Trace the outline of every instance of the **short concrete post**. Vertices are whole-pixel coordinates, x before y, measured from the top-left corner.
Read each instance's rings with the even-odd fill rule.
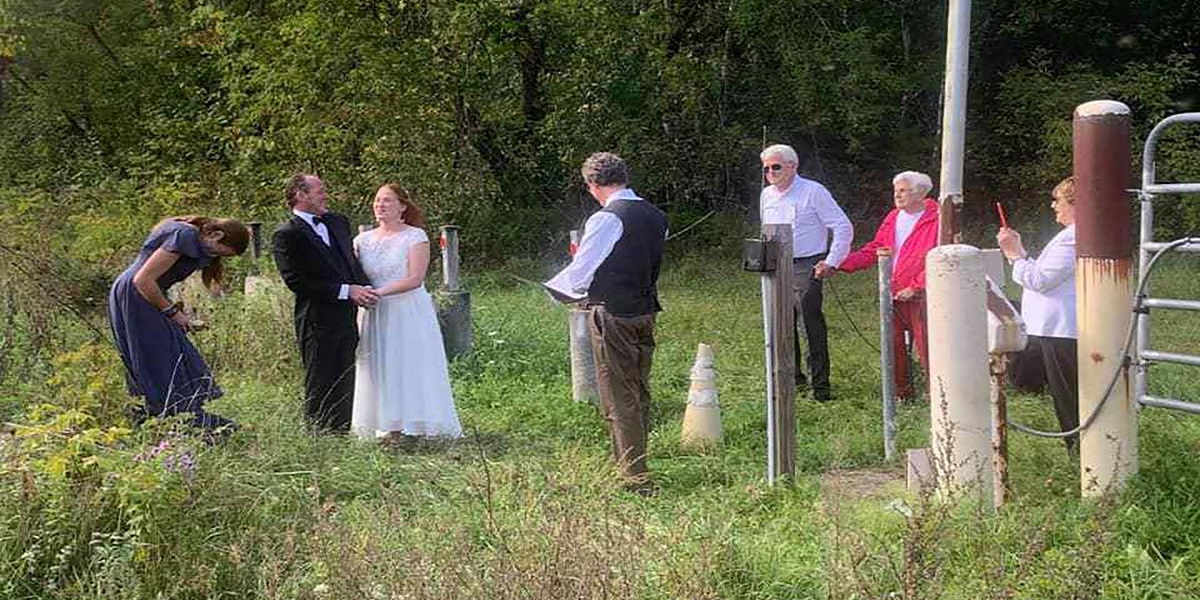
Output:
[[[960,491],[991,485],[991,412],[989,406],[986,291],[982,255],[978,249],[970,246],[954,244],[933,248],[926,257],[930,367],[931,447],[938,490],[945,497]]]
[[[572,397],[575,402],[585,402],[597,404],[599,400],[596,382],[595,363],[589,323],[590,311],[584,308],[572,307],[568,312],[568,324],[572,390]],[[571,230],[568,254],[573,257],[578,247],[579,239],[579,230]]]
[[[471,313],[469,292],[461,289],[459,279],[459,242],[457,226],[448,225],[442,227],[439,242],[442,251],[443,273],[443,288],[439,290],[438,317],[442,332],[446,355],[451,359],[470,353],[473,346],[473,322]]]
[[[597,404],[599,400],[596,378],[596,370],[589,324],[590,311],[584,308],[572,307],[568,312],[568,321],[569,343],[572,389],[572,397],[575,402],[585,402]]]
[[[1124,345],[1131,320],[1132,272],[1132,229],[1128,188],[1130,184],[1130,110],[1125,104],[1112,101],[1093,101],[1075,108],[1073,127],[1074,174],[1076,187],[1076,282],[1077,296],[1079,413],[1081,422],[1104,404],[1094,422],[1080,433],[1081,493],[1088,498],[1122,490],[1127,479],[1138,471],[1138,423],[1135,399],[1130,393],[1131,383]],[[1103,396],[1115,374],[1119,378],[1106,402]]]
[[[712,447],[719,443],[722,435],[718,395],[715,382],[714,358],[712,348],[708,344],[700,343],[697,350],[695,362],[690,372],[691,380],[681,433],[681,446],[687,449],[700,449]]]
[[[251,263],[243,283],[243,292],[246,297],[261,293],[270,286],[271,281],[261,275],[259,263],[262,253],[262,222],[252,221],[247,223],[250,234]]]
[[[256,266],[262,254],[262,241],[261,237],[262,223],[258,221],[252,221],[247,224],[250,230],[251,246],[251,257]]]
[[[893,335],[893,309],[891,279],[892,275],[892,249],[885,247],[877,250],[880,333],[880,358],[884,448],[886,460],[891,461],[896,458],[896,437],[898,428],[896,422],[896,395],[894,378],[896,358],[894,354]]]

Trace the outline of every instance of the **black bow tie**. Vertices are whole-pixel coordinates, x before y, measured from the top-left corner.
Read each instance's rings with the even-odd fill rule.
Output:
[[[329,217],[325,215],[318,215],[313,217],[313,222],[314,226],[322,224],[328,224],[329,220]]]

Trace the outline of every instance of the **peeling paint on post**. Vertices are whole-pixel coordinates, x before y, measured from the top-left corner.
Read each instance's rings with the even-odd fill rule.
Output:
[[[1076,191],[1076,288],[1077,292],[1079,409],[1081,423],[1103,402],[1103,407],[1094,422],[1080,434],[1081,492],[1087,498],[1120,491],[1138,468],[1137,413],[1124,356],[1124,344],[1132,316],[1131,312],[1133,243],[1130,202],[1127,190],[1131,184],[1130,108],[1119,102],[1101,100],[1085,103],[1075,109],[1073,127],[1074,171]],[[1119,378],[1106,403],[1103,396],[1114,375]]]

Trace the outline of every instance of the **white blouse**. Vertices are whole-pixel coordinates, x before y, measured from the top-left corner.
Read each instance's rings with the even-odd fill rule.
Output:
[[[1036,260],[1025,258],[1013,261],[1012,280],[1023,288],[1021,313],[1026,325],[1028,334],[1042,337],[1077,338],[1075,268],[1075,228],[1072,224],[1055,235]]]

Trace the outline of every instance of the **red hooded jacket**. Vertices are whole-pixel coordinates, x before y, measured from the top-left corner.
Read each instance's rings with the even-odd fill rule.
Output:
[[[925,257],[927,252],[938,244],[938,203],[927,197],[924,201],[924,211],[914,226],[913,230],[897,253],[893,248],[893,270],[891,282],[893,294],[907,288],[923,290],[925,286]],[[885,218],[877,231],[874,239],[857,250],[850,253],[838,267],[840,271],[851,272],[877,265],[876,249],[883,247],[893,247],[895,238],[895,222],[900,209],[893,209]]]

